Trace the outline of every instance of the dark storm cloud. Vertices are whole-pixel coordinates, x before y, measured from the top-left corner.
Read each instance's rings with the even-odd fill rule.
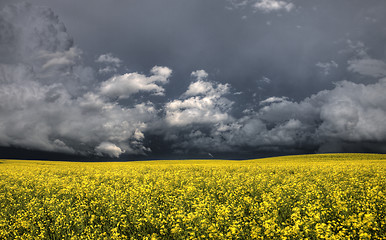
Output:
[[[386,120],[385,95],[383,94],[386,89],[386,77],[376,83],[367,85],[344,81],[337,84],[334,89],[321,91],[299,102],[294,102],[284,98],[272,97],[260,102],[261,108],[257,111],[246,111],[245,116],[239,119],[234,119],[229,113],[233,103],[225,97],[226,92],[216,91],[202,91],[200,95],[182,100],[175,100],[167,104],[165,108],[168,127],[164,127],[165,140],[174,142],[173,147],[178,152],[190,153],[200,151],[204,153],[209,152],[213,153],[230,152],[241,149],[252,151],[286,151],[297,150],[321,152],[360,151],[375,151],[382,152],[386,150],[383,145],[386,141],[386,129],[382,123]],[[187,92],[195,85],[199,81],[191,84]],[[207,82],[212,90],[215,84]],[[227,107],[221,109],[224,103],[228,103]],[[213,94],[218,97],[213,98]]]
[[[1,28],[1,49],[4,54],[0,58],[0,142],[2,146],[11,146],[50,151],[81,154],[103,154],[112,157],[117,157],[124,152],[130,154],[144,154],[148,149],[142,144],[143,136],[142,131],[146,128],[146,124],[154,119],[157,112],[152,103],[146,102],[135,104],[131,107],[121,106],[108,98],[126,96],[141,91],[154,91],[162,94],[162,87],[158,86],[158,82],[165,83],[171,72],[168,68],[155,66],[152,70],[152,76],[148,77],[142,74],[134,73],[128,73],[122,76],[115,76],[100,84],[94,80],[95,74],[93,69],[82,65],[82,51],[73,45],[73,41],[58,18],[49,8],[37,7],[27,4],[19,4],[6,7],[1,10],[0,26],[6,26]],[[126,91],[122,95],[118,89],[125,89],[129,84],[131,92]]]
[[[331,82],[347,79],[347,62],[352,56],[352,52],[342,50],[348,48],[348,39],[354,42],[361,41],[368,47],[373,58],[378,59],[384,57],[385,53],[384,43],[386,39],[384,12],[386,8],[383,1],[363,1],[359,0],[349,1],[261,1],[255,0],[245,1],[205,0],[193,1],[166,0],[162,1],[114,1],[114,5],[105,1],[95,1],[91,4],[87,1],[52,1],[36,0],[42,4],[46,4],[57,10],[75,38],[77,43],[91,62],[101,54],[110,53],[123,60],[130,71],[146,72],[155,65],[167,66],[174,70],[174,77],[166,88],[171,96],[177,97],[190,83],[184,80],[193,70],[204,69],[211,74],[214,80],[231,84],[238,91],[244,92],[243,101],[250,102],[253,94],[257,92],[263,98],[275,95],[283,95],[299,100],[323,89],[333,89]],[[329,63],[333,61],[340,66],[326,76],[315,64],[319,63]],[[258,80],[265,76],[272,80],[272,86],[260,92]],[[272,5],[272,12],[255,6],[263,6],[267,9]],[[240,7],[230,9],[236,2]],[[292,4],[290,10],[284,9],[288,4]],[[352,75],[349,80],[353,81],[358,76]],[[303,91],[298,91],[298,85],[302,85]]]
[[[359,150],[385,152],[386,132],[382,124],[386,119],[384,100],[386,68],[386,20],[384,15],[386,4],[382,1],[290,1],[284,0],[180,1],[174,0],[156,1],[91,1],[57,1],[35,0],[34,4],[46,5],[59,14],[60,18],[49,8],[24,4],[2,8],[0,15],[0,145],[70,153],[102,155],[116,157],[126,154],[159,154],[171,152],[189,157],[192,153],[212,154],[242,152],[256,153],[266,151],[276,152],[345,151]]]

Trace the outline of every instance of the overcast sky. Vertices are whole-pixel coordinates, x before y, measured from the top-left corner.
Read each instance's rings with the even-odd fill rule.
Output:
[[[205,157],[238,158],[268,155],[320,152],[386,152],[386,2],[382,0],[291,0],[116,0],[112,1],[92,0],[32,0],[26,3],[5,0],[0,2],[0,122],[0,153],[18,148],[105,158],[174,158]]]

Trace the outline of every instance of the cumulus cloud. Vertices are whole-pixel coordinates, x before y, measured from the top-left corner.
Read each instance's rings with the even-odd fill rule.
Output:
[[[286,101],[289,99],[286,97],[270,97],[260,102],[260,105],[267,104],[276,103]]]
[[[363,42],[359,41],[353,41],[349,39],[347,41],[347,49],[341,51],[341,53],[351,53],[353,56],[347,62],[347,70],[351,72],[361,74],[359,75],[376,78],[381,78],[386,76],[386,65],[385,61],[378,59],[373,58],[368,52],[371,50],[367,48]]]
[[[202,80],[203,76],[207,78],[207,73],[201,70],[192,73],[192,76],[196,76],[196,81],[190,84],[187,91],[181,95],[181,99],[177,99],[170,102],[166,103],[165,108],[166,115],[165,119],[167,123],[173,126],[185,126],[190,124],[209,123],[215,123],[225,121],[230,119],[230,115],[227,113],[233,103],[222,95],[229,93],[229,84],[220,84]]]
[[[229,88],[230,88],[229,84],[216,84],[212,82],[206,81],[204,80],[208,75],[205,71],[201,70],[200,71],[196,71],[192,73],[192,76],[195,76],[197,81],[194,82],[189,85],[188,90],[182,95],[186,97],[201,95],[205,95],[214,97],[218,97],[225,94],[229,93]],[[197,72],[201,72],[198,75]]]
[[[102,142],[101,144],[97,146],[95,150],[99,153],[101,154],[105,154],[111,157],[116,157],[116,158],[120,156],[124,151],[123,151],[118,147],[114,144],[109,142]]]
[[[359,59],[349,60],[348,63],[348,70],[366,76],[376,77],[377,78],[386,76],[386,63],[383,61],[375,59],[369,58],[362,58],[364,59]]]
[[[196,78],[198,79],[196,80],[202,80],[207,78],[208,77],[208,73],[204,70],[196,70],[198,71],[193,71],[191,74],[191,76],[195,77]]]
[[[244,142],[242,136],[247,136],[250,134],[240,134],[244,128],[252,123],[254,127],[249,127],[248,132],[256,137],[253,139],[246,138],[249,144],[253,144],[257,146],[266,144],[273,145],[288,145],[293,147],[311,145],[320,150],[329,151],[332,149],[324,147],[333,141],[335,145],[343,145],[347,143],[378,142],[386,142],[386,128],[382,126],[381,122],[386,121],[386,109],[383,103],[386,99],[381,93],[386,90],[386,79],[383,79],[376,83],[367,85],[359,84],[346,81],[341,82],[333,89],[329,91],[322,91],[298,103],[286,100],[272,101],[253,115],[247,117],[241,121],[239,129],[231,133],[241,137],[232,144]]]
[[[143,132],[146,128],[148,123],[153,121],[158,112],[151,102],[139,103],[130,108],[121,105],[106,98],[99,90],[111,84],[111,80],[101,84],[97,83],[94,78],[92,69],[81,64],[82,52],[73,43],[64,26],[50,9],[37,7],[27,4],[17,4],[8,6],[2,9],[0,15],[0,26],[7,26],[0,29],[0,50],[3,54],[0,57],[0,146],[14,146],[41,150],[81,154],[104,154],[111,157],[116,157],[124,152],[130,154],[144,154],[150,150],[143,145]],[[152,69],[153,76],[144,79],[149,82],[156,82],[165,83],[171,71],[161,67],[156,67]],[[107,55],[100,61],[118,62]],[[130,75],[140,75],[134,73]]]
[[[100,73],[105,74],[113,72],[117,72],[117,70],[121,65],[122,61],[119,58],[115,57],[110,53],[106,53],[99,56],[99,57],[94,61],[101,64],[103,66],[97,71]]]
[[[77,58],[79,58],[81,54],[81,51],[75,47],[71,47],[69,50],[56,52],[52,52],[42,51],[40,55],[41,60],[42,59],[46,59],[46,62],[43,64],[42,69],[55,68],[65,68],[68,66],[72,66],[77,62]]]
[[[221,136],[217,134],[221,129],[235,121],[231,114],[233,102],[226,97],[230,94],[230,85],[217,83],[207,80],[208,74],[203,70],[198,70],[191,73],[195,80],[188,87],[188,89],[182,94],[180,98],[166,103],[164,109],[165,115],[164,120],[166,123],[161,133],[166,141],[170,142],[172,148],[175,153],[203,152],[206,154],[212,150],[216,152],[229,151],[230,146],[225,143]]]
[[[265,12],[269,12],[276,11],[284,10],[288,12],[292,10],[295,6],[293,3],[289,3],[285,1],[271,0],[258,0],[253,6],[255,9],[260,10]]]
[[[386,128],[382,123],[386,121],[386,112],[385,101],[386,79],[384,78],[373,84],[364,85],[346,81],[339,82],[334,89],[322,91],[299,102],[290,101],[287,97],[271,97],[260,102],[261,109],[254,111],[248,111],[245,116],[238,119],[232,118],[229,111],[223,110],[222,114],[226,113],[228,121],[221,120],[213,121],[193,122],[194,115],[189,115],[191,105],[187,106],[177,105],[176,112],[182,115],[181,120],[175,122],[175,126],[181,125],[185,127],[180,131],[172,130],[168,140],[173,142],[173,147],[176,151],[187,152],[230,152],[246,150],[254,152],[263,151],[278,152],[315,151],[322,152],[345,151],[385,151],[383,145],[386,141]],[[193,123],[204,123],[206,124],[189,126],[183,124]],[[206,119],[201,115],[199,119]],[[170,116],[166,115],[166,119]]]
[[[93,154],[93,146],[98,145],[102,142],[107,140],[118,145],[129,154],[142,154],[147,151],[140,143],[137,135],[146,128],[146,122],[151,122],[155,115],[156,111],[151,103],[138,104],[132,108],[123,107],[107,101],[97,94],[90,92],[80,96],[71,96],[66,89],[59,85],[44,86],[34,81],[29,75],[25,75],[22,83],[18,82],[2,85],[0,89],[1,122],[0,127],[1,136],[0,141],[3,145],[20,146],[34,149],[85,154]]]
[[[108,54],[103,54],[101,55],[97,58],[96,62],[100,63],[104,63],[113,64],[119,66],[120,66],[121,62],[122,62],[119,58],[115,57],[110,53],[106,53]]]
[[[381,79],[371,84],[362,84],[346,81],[337,83],[333,89],[321,91],[298,102],[285,97],[273,96],[256,103],[252,110],[244,111],[237,116],[232,110],[238,98],[243,97],[231,91],[231,85],[211,81],[207,71],[199,70],[191,72],[192,81],[179,97],[155,104],[147,100],[134,99],[130,106],[121,104],[137,94],[165,95],[163,85],[167,83],[173,72],[169,67],[154,66],[148,75],[136,72],[115,75],[102,82],[97,82],[94,76],[97,71],[82,64],[82,51],[74,44],[65,27],[50,9],[35,7],[28,4],[17,4],[1,9],[0,17],[0,145],[69,153],[98,155],[115,158],[125,154],[146,154],[152,151],[147,145],[149,134],[158,135],[157,144],[166,144],[173,152],[201,152],[215,154],[220,152],[259,151],[334,151],[367,150],[385,152],[386,134],[386,94],[386,64],[382,61],[371,58],[366,52],[363,44],[350,42],[352,51],[356,52],[356,58],[348,61],[348,70],[369,77]],[[255,1],[271,11],[289,11],[294,7],[283,1]],[[95,60],[103,67],[119,68],[123,62],[111,54],[103,54]],[[338,66],[334,61],[316,64],[325,73]],[[272,84],[270,79],[264,77],[257,84]]]
[[[168,82],[168,78],[171,76],[172,70],[166,67],[155,66],[151,70],[152,75],[148,77],[142,74],[136,73],[128,73],[121,75],[117,75],[112,77],[106,81],[102,83],[100,90],[101,94],[113,98],[117,98],[121,99],[128,98],[132,95],[139,92],[149,92],[155,95],[164,95],[164,88],[159,84],[164,84]]]
[[[278,11],[285,11],[289,12],[295,8],[295,5],[291,2],[284,1],[278,0],[228,0],[229,4],[230,4],[229,9],[234,9],[241,8],[250,7],[256,10],[257,11],[261,11],[267,13]]]
[[[365,141],[383,142],[386,141],[386,128],[382,124],[386,119],[386,108],[383,103],[386,99],[383,93],[386,88],[386,79],[382,79],[374,84],[365,85],[344,81],[333,90],[325,94],[325,104],[321,106],[321,110],[320,115],[322,122],[318,130],[320,135],[326,139],[334,138],[340,140],[356,142]]]

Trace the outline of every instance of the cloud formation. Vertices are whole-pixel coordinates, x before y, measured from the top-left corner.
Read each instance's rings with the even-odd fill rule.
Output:
[[[101,154],[106,154],[111,157],[118,157],[125,151],[122,151],[122,149],[118,147],[114,144],[109,142],[102,142],[100,145],[95,148],[96,151]]]
[[[295,6],[292,2],[289,3],[285,1],[271,0],[258,0],[253,6],[255,9],[265,11],[263,12],[268,12],[284,10],[288,12],[292,10]]]
[[[247,6],[250,6],[257,11],[261,11],[267,13],[279,11],[285,11],[289,12],[295,8],[295,6],[292,2],[277,0],[229,0],[229,2],[233,8],[239,8]]]
[[[268,88],[285,88],[278,85],[281,75],[269,74],[265,75],[249,73],[249,78],[256,86],[249,85],[237,92],[233,84],[212,79],[218,73],[210,74],[204,70],[191,69],[184,78],[172,79],[176,73],[169,67],[152,64],[149,75],[142,72],[122,72],[124,61],[110,53],[102,54],[95,60],[96,68],[85,66],[82,49],[74,44],[64,25],[50,9],[24,4],[16,4],[3,8],[0,15],[0,145],[59,152],[116,158],[125,155],[151,154],[153,150],[149,146],[154,143],[164,147],[163,151],[178,154],[201,153],[205,156],[223,153],[248,152],[252,154],[263,151],[283,153],[345,151],[367,151],[386,152],[386,128],[384,124],[386,120],[386,77],[386,64],[381,57],[374,57],[362,42],[347,40],[348,50],[342,53],[351,57],[334,61],[321,62],[313,61],[310,66],[330,76],[342,65],[344,70],[371,81],[367,82],[347,81],[338,82],[327,90],[318,90],[312,95],[299,100],[281,94],[265,96],[258,92]],[[240,6],[253,3],[256,8],[264,12],[291,11],[294,7],[292,3],[281,1],[264,0],[238,2]],[[185,82],[184,90],[168,88],[166,84],[175,80]],[[252,91],[255,102],[247,102],[243,97]],[[174,91],[172,96],[168,91]]]
[[[168,124],[172,126],[185,126],[191,124],[199,124],[216,123],[230,120],[231,116],[227,113],[230,109],[233,103],[223,96],[229,93],[230,87],[228,84],[220,84],[204,80],[208,75],[205,71],[200,70],[192,73],[192,76],[196,77],[196,81],[190,84],[186,92],[182,94],[181,98],[168,102],[165,106],[165,112],[166,114],[165,119]]]
[[[368,58],[364,58],[360,59],[356,59],[350,60],[348,62],[348,70],[365,76],[369,76],[377,78],[386,76],[386,63],[380,60]]]
[[[122,60],[118,59],[120,58],[115,57],[110,53],[106,53],[108,54],[103,54],[98,57],[95,61],[96,62],[100,64],[101,64],[102,67],[97,71],[102,74],[106,74],[114,72],[117,72],[118,68],[121,66]]]
[[[102,83],[100,90],[101,94],[108,97],[113,98],[117,98],[121,99],[128,98],[132,95],[139,92],[149,92],[155,95],[164,95],[164,88],[159,84],[164,84],[168,82],[168,78],[172,75],[172,70],[166,67],[155,66],[151,70],[152,76],[146,77],[145,75],[134,72],[135,73],[128,73],[121,75],[117,75],[112,77],[106,81]]]
[[[381,79],[378,83],[368,85],[358,84],[346,81],[341,82],[331,91],[322,91],[300,102],[293,102],[283,98],[270,98],[262,101],[263,107],[259,110],[234,121],[224,122],[219,121],[211,127],[209,132],[205,132],[205,128],[197,129],[193,128],[177,139],[185,139],[174,146],[185,151],[201,151],[231,151],[248,148],[252,151],[290,151],[298,149],[321,152],[346,151],[378,151],[382,152],[386,150],[383,146],[386,141],[386,128],[382,123],[386,120],[385,95],[383,94],[386,89],[386,79]],[[379,145],[365,143],[380,143]]]
[[[142,145],[143,136],[142,132],[155,117],[157,112],[151,102],[139,103],[130,108],[120,105],[107,99],[104,95],[121,97],[134,92],[126,93],[113,91],[114,85],[122,82],[110,79],[101,84],[95,82],[93,69],[81,65],[82,52],[74,45],[64,26],[50,9],[37,7],[27,4],[19,4],[6,7],[1,11],[0,26],[8,26],[1,29],[1,51],[7,55],[0,56],[0,145],[5,146],[14,146],[41,150],[82,154],[105,154],[111,157],[117,157],[124,152],[130,154],[144,154],[148,149]],[[148,78],[136,73],[128,73],[129,81],[136,77],[147,81],[145,85],[139,85],[135,91],[147,90],[161,93],[163,90],[157,86],[153,87],[153,82],[165,83],[171,72],[167,68],[159,67],[152,68],[153,76]],[[104,56],[101,61],[118,62],[114,59]]]

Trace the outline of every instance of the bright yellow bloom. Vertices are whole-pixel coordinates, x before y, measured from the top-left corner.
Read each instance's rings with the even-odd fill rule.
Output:
[[[241,161],[203,160],[96,163],[0,160],[0,239],[177,239],[386,239],[386,159],[385,155],[355,154],[325,154],[319,155],[293,156]]]

